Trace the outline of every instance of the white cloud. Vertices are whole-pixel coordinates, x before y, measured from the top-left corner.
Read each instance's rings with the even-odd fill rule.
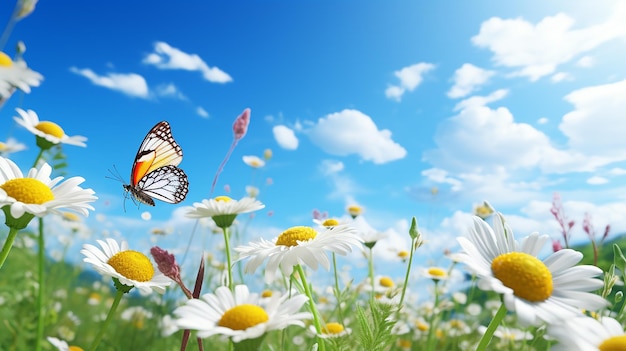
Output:
[[[74,67],[70,67],[71,72],[84,77],[91,81],[95,85],[104,87],[134,97],[145,98],[149,98],[149,90],[145,79],[140,75],[133,73],[122,74],[116,73],[109,73],[105,76],[101,76],[97,74],[90,69],[81,69]]]
[[[508,95],[508,90],[504,89],[500,89],[495,91],[487,96],[473,96],[468,98],[461,101],[454,107],[454,111],[457,111],[471,108],[472,107],[478,107],[486,105],[490,103],[498,101],[502,99]]]
[[[291,150],[297,150],[299,143],[299,141],[295,134],[293,130],[286,126],[282,125],[278,125],[273,127],[272,131],[275,139],[279,146],[284,149]]]
[[[553,146],[549,137],[529,124],[516,122],[510,111],[504,107],[492,109],[482,104],[495,100],[504,94],[495,92],[486,97],[474,96],[457,104],[458,114],[440,123],[434,138],[438,148],[424,152],[424,159],[430,162],[437,168],[441,168],[453,173],[460,172],[490,172],[500,167],[506,167],[511,170],[523,169],[527,170],[538,169],[547,173],[562,173],[574,171],[593,171],[598,167],[619,159],[616,155],[614,159],[599,152],[592,154],[575,143],[596,143],[602,143],[623,150],[619,154],[622,159],[626,157],[626,141],[617,137],[619,127],[609,132],[613,138],[588,137],[592,135],[603,135],[596,133],[618,123],[617,112],[599,111],[608,113],[608,116],[594,117],[593,121],[586,115],[588,108],[575,111],[585,115],[584,123],[580,123],[582,118],[567,118],[569,114],[565,116],[561,128],[574,142],[569,149],[559,149]],[[624,106],[620,108],[607,103],[606,109],[612,108],[616,111],[624,110]],[[583,105],[600,108],[601,102]],[[589,96],[582,94],[569,99],[580,102],[579,96]],[[605,122],[610,120],[614,123],[599,123],[602,127],[597,125],[598,120]],[[576,133],[583,131],[587,133],[579,138]],[[596,115],[595,110],[590,115]]]
[[[491,50],[494,56],[492,58],[496,65],[515,69],[514,75],[528,77],[532,82],[553,73],[559,65],[570,61],[577,56],[585,53],[604,43],[626,35],[626,3],[618,2],[611,12],[611,15],[605,22],[581,28],[573,29],[575,20],[566,14],[562,13],[547,17],[535,24],[529,22],[521,18],[511,19],[504,19],[497,17],[493,17],[482,23],[479,33],[471,39],[474,45]]]
[[[549,119],[545,117],[542,117],[537,120],[537,124],[543,125],[548,123],[549,121]]]
[[[334,160],[323,160],[321,163],[319,168],[322,174],[326,176],[328,175],[335,174],[342,171],[345,167],[344,163],[340,161]]]
[[[203,107],[199,106],[196,109],[196,113],[200,116],[204,118],[208,118],[209,116],[209,114]]]
[[[460,68],[456,70],[453,78],[454,84],[447,94],[451,98],[460,98],[466,96],[475,91],[482,85],[486,83],[495,73],[494,71],[489,71],[468,63],[464,63]]]
[[[603,177],[597,176],[592,176],[586,180],[586,183],[592,185],[600,185],[605,184],[609,182],[609,180]]]
[[[568,139],[569,146],[573,149],[589,155],[602,155],[617,161],[626,159],[626,139],[624,135],[624,129],[616,126],[624,126],[624,111],[626,111],[626,79],[618,82],[583,88],[572,92],[564,98],[574,106],[574,111],[567,113],[563,118],[559,128]]]
[[[394,74],[400,81],[400,85],[390,85],[385,92],[386,97],[398,101],[400,101],[403,95],[407,91],[412,91],[420,85],[423,79],[423,74],[435,68],[435,65],[430,63],[420,62],[403,68],[400,70],[394,72]]]
[[[577,66],[585,68],[589,68],[594,66],[595,64],[595,60],[593,57],[589,56],[585,56],[581,58],[576,62],[576,64]]]
[[[187,100],[187,97],[172,83],[168,83],[170,84],[164,84],[160,85],[155,88],[155,93],[159,96],[164,97],[168,97],[183,100]]]
[[[613,176],[615,176],[626,175],[626,169],[621,168],[617,167],[616,167],[609,170],[609,174]]]
[[[164,42],[156,42],[154,45],[154,52],[149,54],[143,59],[143,63],[156,66],[161,69],[178,69],[192,71],[198,71],[202,73],[204,79],[210,82],[221,83],[232,82],[231,76],[217,67],[211,67],[205,63],[203,59],[196,54],[189,54],[171,46]]]
[[[566,72],[560,72],[553,74],[550,78],[550,80],[554,83],[556,83],[564,81],[569,81],[573,80],[573,78],[571,74]]]
[[[372,118],[357,110],[347,109],[340,112],[333,113],[321,118],[311,126],[307,133],[312,142],[326,152],[333,155],[342,156],[356,154],[366,161],[371,161],[376,164],[381,164],[406,157],[407,152],[401,145],[391,139],[391,131],[385,129],[379,130]]]

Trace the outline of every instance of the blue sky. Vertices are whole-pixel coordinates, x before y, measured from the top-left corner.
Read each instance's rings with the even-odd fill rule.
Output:
[[[574,4],[568,1],[475,2],[343,1],[292,2],[280,1],[224,2],[189,1],[175,5],[163,1],[55,2],[42,0],[31,15],[17,24],[4,50],[12,57],[17,40],[26,43],[26,62],[46,79],[28,95],[15,95],[2,109],[1,141],[12,136],[30,148],[10,157],[26,170],[37,152],[31,135],[12,121],[15,106],[35,110],[41,119],[56,121],[68,135],[88,136],[87,148],[65,147],[69,162],[68,175],[82,175],[100,198],[89,220],[94,240],[110,234],[149,247],[151,228],[169,228],[172,234],[157,240],[165,249],[186,242],[194,222],[184,218],[184,207],[208,197],[213,177],[232,140],[231,122],[248,106],[253,113],[250,128],[221,175],[215,196],[229,185],[233,199],[245,196],[245,185],[259,186],[266,209],[257,213],[246,233],[248,239],[274,236],[290,226],[310,225],[313,208],[340,218],[348,205],[361,204],[368,226],[389,236],[377,248],[380,256],[393,262],[395,252],[410,243],[406,233],[411,217],[415,215],[428,242],[419,260],[438,263],[444,249],[457,249],[455,237],[466,232],[474,206],[486,200],[506,215],[518,236],[537,231],[559,238],[559,228],[549,212],[554,191],[560,193],[568,216],[576,221],[574,238],[585,238],[580,225],[585,212],[591,214],[598,233],[609,223],[614,234],[626,231],[626,125],[624,114],[626,102],[626,6],[614,0]],[[189,174],[190,193],[181,205],[157,204],[156,208],[136,208],[128,201],[124,213],[121,183],[105,178],[114,164],[127,180],[137,148],[147,131],[160,120],[168,120],[185,156],[180,166]],[[269,147],[274,155],[263,168],[253,170],[241,161],[242,155],[260,155]],[[0,10],[8,20],[13,4],[2,3]],[[144,210],[152,213],[150,222],[140,219]],[[197,239],[218,243],[219,239],[197,235]],[[68,256],[80,257],[76,248]]]

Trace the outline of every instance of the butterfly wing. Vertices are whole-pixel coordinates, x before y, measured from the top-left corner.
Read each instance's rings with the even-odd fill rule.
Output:
[[[134,188],[133,195],[140,201],[151,204],[141,199],[145,199],[144,195],[169,203],[178,203],[184,200],[188,192],[188,180],[187,176],[182,169],[172,165],[166,165],[150,172],[139,180],[138,184]],[[152,206],[155,204],[152,200]]]
[[[157,169],[168,165],[177,166],[182,160],[182,148],[177,144],[172,135],[170,126],[167,121],[163,121],[156,124],[147,134],[139,148],[131,172],[131,186],[138,187],[141,180],[149,173]]]

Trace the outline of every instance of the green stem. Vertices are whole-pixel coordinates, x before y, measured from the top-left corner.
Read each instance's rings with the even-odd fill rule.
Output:
[[[19,230],[15,228],[11,227],[9,227],[9,232],[1,252],[0,250],[0,269],[1,269],[8,256],[11,249],[13,245],[14,240]]]
[[[39,161],[42,157],[45,150],[41,148],[40,147],[37,157],[36,157],[34,162],[32,168],[36,168]]]
[[[322,335],[322,325],[320,316],[316,306],[308,283],[306,279],[305,273],[300,265],[293,266],[300,276],[301,281],[306,295],[309,299],[309,306],[311,311],[313,315],[314,323],[315,328],[318,335]],[[325,346],[324,339],[318,336],[317,338],[318,342],[318,350],[325,351]]]
[[[374,273],[373,252],[373,248],[370,248],[370,254],[368,258],[368,273],[371,285],[371,289],[370,300],[372,303],[375,299],[375,286]]]
[[[334,272],[335,290],[335,294],[337,302],[337,309],[339,316],[340,321],[343,326],[344,320],[343,313],[341,305],[341,291],[339,287],[339,282],[338,275],[336,257],[336,255],[333,251],[332,255]]]
[[[45,245],[44,234],[44,227],[43,218],[39,217],[38,229],[39,233],[38,242],[38,280],[39,288],[38,286],[37,308],[38,312],[37,323],[36,351],[41,351],[41,340],[43,339],[44,325],[44,282]]]
[[[476,351],[485,351],[488,345],[491,340],[496,329],[506,315],[507,310],[503,302],[502,304],[489,324],[484,334],[481,339]]]
[[[115,297],[112,305],[108,313],[103,325],[98,334],[94,340],[90,348],[91,351],[95,351],[104,335],[105,332],[112,319],[112,315],[113,316],[125,292],[121,290],[118,290]]]
[[[429,351],[434,350],[435,340],[434,335],[436,331],[437,327],[435,322],[437,316],[435,312],[437,311],[439,302],[439,291],[438,282],[436,279],[434,282],[434,299],[433,310],[429,319],[429,327],[427,341],[427,350]]]
[[[416,238],[412,238],[411,245],[410,256],[408,262],[407,270],[405,276],[404,282],[399,303],[399,307],[398,312],[402,309],[404,299],[409,279],[413,256],[414,255]]]
[[[226,256],[227,260],[228,278],[228,286],[231,291],[234,289],[233,284],[232,270],[231,263],[230,242],[227,228],[223,228]]]

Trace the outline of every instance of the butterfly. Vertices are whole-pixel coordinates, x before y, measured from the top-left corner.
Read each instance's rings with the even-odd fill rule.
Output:
[[[188,192],[188,178],[184,171],[176,166],[182,161],[182,148],[177,144],[172,135],[169,123],[165,120],[156,124],[148,133],[141,144],[135,158],[131,173],[130,184],[123,185],[127,197],[129,193],[137,201],[151,206],[155,205],[154,199],[175,204],[184,200]]]

